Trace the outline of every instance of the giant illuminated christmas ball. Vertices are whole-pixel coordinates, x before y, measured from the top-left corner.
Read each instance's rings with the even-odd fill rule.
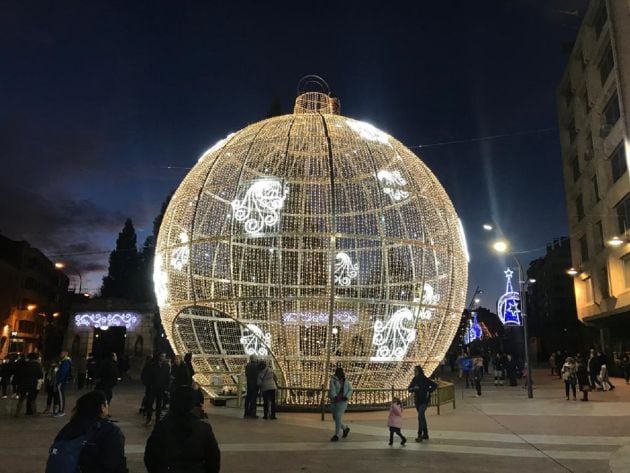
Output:
[[[159,232],[155,258],[154,284],[163,324],[175,353],[192,352],[197,379],[209,393],[234,384],[250,354],[267,359],[276,369],[282,386],[316,387],[327,381],[335,366],[342,365],[355,388],[406,387],[418,363],[430,374],[445,354],[459,326],[467,285],[467,256],[463,232],[453,205],[437,179],[416,155],[391,136],[369,124],[336,114],[336,101],[324,92],[307,92],[297,97],[294,113],[260,121],[226,137],[204,153],[173,195]]]

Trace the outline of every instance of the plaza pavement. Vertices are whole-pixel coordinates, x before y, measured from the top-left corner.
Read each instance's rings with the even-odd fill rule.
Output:
[[[414,409],[405,410],[403,432],[410,440],[403,448],[396,440],[393,447],[388,447],[387,412],[348,413],[345,418],[352,429],[348,438],[331,444],[332,420],[328,413],[323,423],[318,414],[296,413],[278,413],[279,420],[243,420],[241,409],[209,406],[207,410],[222,452],[222,472],[285,472],[328,473],[336,471],[369,473],[397,472],[523,472],[630,473],[630,387],[618,378],[613,379],[618,389],[610,392],[592,392],[592,402],[565,401],[563,383],[545,371],[535,372],[537,385],[533,399],[529,400],[523,387],[494,387],[489,379],[484,385],[482,397],[476,398],[472,389],[457,389],[457,409],[446,404],[438,417],[433,407],[428,413],[431,440],[419,444],[414,442],[416,422]],[[43,472],[49,446],[56,433],[69,419],[45,416],[13,418],[8,411],[15,401],[2,398],[0,402],[0,472],[23,473]],[[126,452],[130,472],[144,472],[143,459],[144,444],[150,431],[136,411],[143,391],[138,382],[126,382],[116,387],[111,412],[126,436]],[[73,405],[77,393],[70,391],[69,405]]]

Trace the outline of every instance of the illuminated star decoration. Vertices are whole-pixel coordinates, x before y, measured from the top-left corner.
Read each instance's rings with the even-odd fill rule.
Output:
[[[520,296],[518,291],[513,291],[512,282],[513,271],[508,268],[504,272],[506,279],[506,291],[500,298],[498,302],[497,313],[501,321],[505,325],[521,325],[522,323],[519,306]]]

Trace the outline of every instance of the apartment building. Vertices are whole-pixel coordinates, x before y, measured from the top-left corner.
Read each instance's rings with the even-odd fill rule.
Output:
[[[601,342],[608,352],[630,350],[630,179],[628,171],[630,112],[630,2],[623,0],[590,0],[564,74],[557,91],[557,101],[567,208],[568,212],[575,295],[578,318],[584,323],[600,328]]]

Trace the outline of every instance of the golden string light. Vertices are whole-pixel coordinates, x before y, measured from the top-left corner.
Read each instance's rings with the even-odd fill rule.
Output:
[[[294,113],[257,122],[218,142],[201,157],[174,194],[160,229],[155,258],[155,288],[165,331],[176,353],[192,352],[198,381],[211,394],[235,383],[250,354],[270,360],[284,386],[316,388],[326,381],[334,366],[342,365],[354,386],[375,388],[406,387],[418,363],[430,374],[443,357],[458,328],[467,286],[467,259],[464,236],[453,205],[435,176],[408,148],[374,126],[336,114],[338,103],[323,92],[308,92],[297,97]]]

